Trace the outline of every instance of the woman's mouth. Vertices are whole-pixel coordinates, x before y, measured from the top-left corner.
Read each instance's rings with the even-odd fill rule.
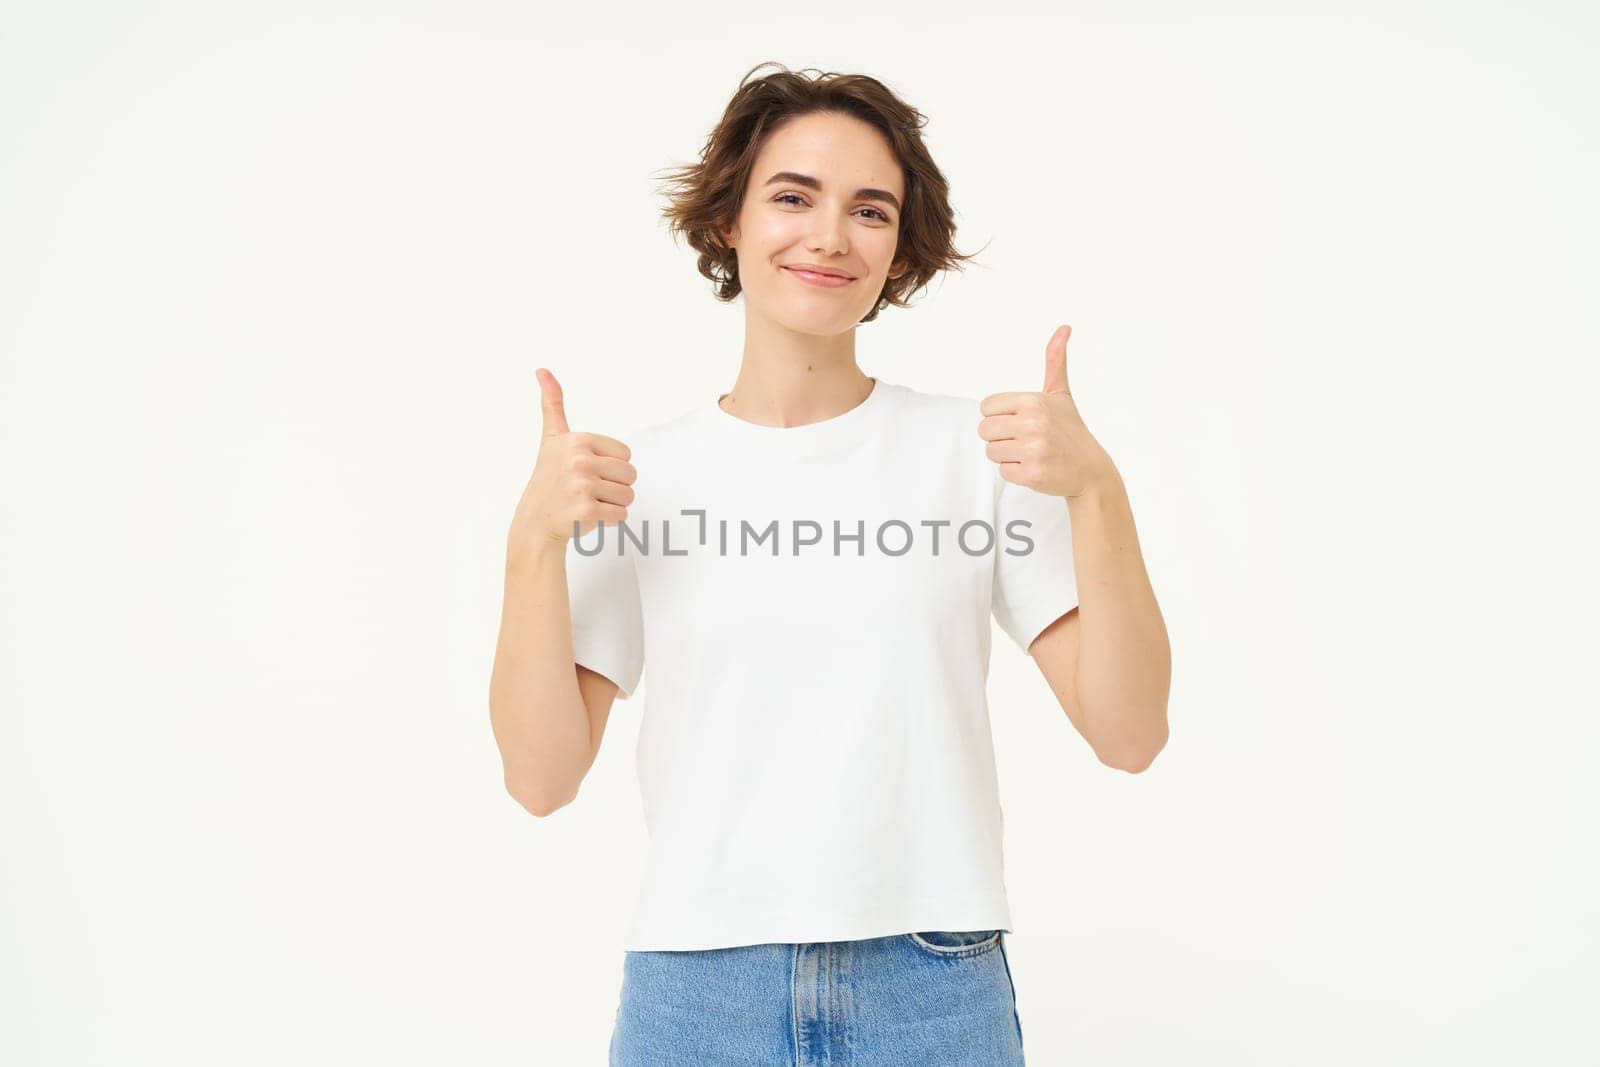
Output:
[[[798,279],[810,285],[833,288],[842,287],[852,283],[855,279],[824,274],[795,267],[784,267],[783,269]]]

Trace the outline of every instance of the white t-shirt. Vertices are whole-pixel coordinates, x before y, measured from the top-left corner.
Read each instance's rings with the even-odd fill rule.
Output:
[[[567,562],[575,661],[615,681],[625,701],[650,665],[635,756],[651,849],[625,949],[674,950],[867,938],[928,929],[1011,929],[1003,876],[1002,825],[986,693],[992,616],[1020,649],[1077,603],[1067,502],[1003,480],[978,431],[979,401],[918,391],[879,379],[864,402],[834,418],[790,428],[759,426],[725,412],[714,402],[625,436],[637,474],[629,517],[569,542]]]

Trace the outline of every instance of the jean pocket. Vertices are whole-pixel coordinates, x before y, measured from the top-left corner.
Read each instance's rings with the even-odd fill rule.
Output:
[[[908,933],[903,935],[923,951],[944,958],[962,958],[976,956],[992,951],[999,946],[1002,933],[1000,929],[971,931],[929,931]]]

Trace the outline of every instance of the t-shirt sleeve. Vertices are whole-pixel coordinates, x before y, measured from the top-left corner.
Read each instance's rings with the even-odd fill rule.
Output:
[[[1001,628],[1024,652],[1047,626],[1078,604],[1067,500],[1002,479],[995,465],[995,477],[1000,486],[996,503],[996,540],[992,611]]]
[[[597,528],[582,535],[583,552],[578,551],[578,540],[569,540],[566,563],[573,651],[575,662],[612,680],[618,687],[618,699],[629,699],[637,685],[644,667],[643,623],[634,546],[629,546],[626,555],[617,555],[618,527],[606,523],[603,547],[595,551],[602,532]]]

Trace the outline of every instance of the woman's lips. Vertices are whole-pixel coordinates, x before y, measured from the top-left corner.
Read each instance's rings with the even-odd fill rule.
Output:
[[[841,287],[851,283],[856,279],[827,275],[792,267],[784,267],[783,269],[808,284],[823,287]]]

